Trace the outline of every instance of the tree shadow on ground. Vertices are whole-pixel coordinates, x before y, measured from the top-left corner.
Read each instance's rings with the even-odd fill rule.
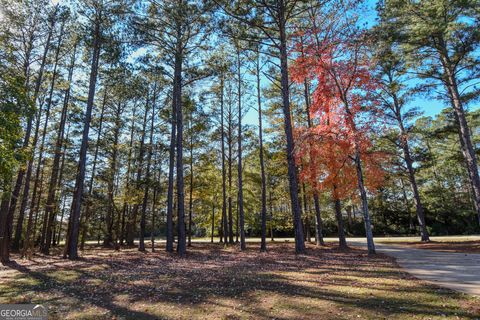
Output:
[[[280,243],[270,246],[268,254],[252,249],[242,252],[215,244],[195,244],[184,259],[161,251],[145,254],[129,248],[118,252],[94,248],[80,260],[72,262],[56,257],[37,256],[33,261],[14,262],[8,266],[19,272],[0,290],[9,302],[15,302],[17,294],[28,292],[33,294],[29,301],[49,305],[54,315],[63,318],[72,311],[68,307],[78,310],[96,308],[106,313],[94,317],[137,319],[204,318],[209,315],[218,318],[286,319],[329,319],[346,318],[350,314],[375,318],[396,317],[400,319],[408,318],[413,315],[423,318],[443,316],[470,319],[478,318],[478,309],[474,310],[475,299],[419,281],[401,271],[391,258],[382,255],[368,256],[365,251],[356,249],[340,250],[310,246],[307,255],[293,255],[293,244]],[[66,310],[59,307],[67,302]]]

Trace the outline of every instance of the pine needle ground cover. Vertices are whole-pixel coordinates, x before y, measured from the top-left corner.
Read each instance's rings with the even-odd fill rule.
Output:
[[[307,255],[293,255],[293,243],[280,243],[270,244],[268,253],[260,253],[256,245],[250,244],[246,251],[240,252],[236,247],[224,248],[219,244],[194,243],[185,258],[167,254],[159,248],[156,252],[140,253],[136,248],[114,251],[91,246],[84,252],[80,260],[72,261],[62,259],[59,254],[50,256],[35,255],[31,261],[14,256],[15,262],[0,269],[0,303],[39,303],[48,306],[50,319],[446,319],[480,319],[480,299],[434,286],[416,279],[402,271],[392,258],[382,255],[368,256],[366,251],[358,249],[339,250],[332,244],[322,248],[308,245]]]

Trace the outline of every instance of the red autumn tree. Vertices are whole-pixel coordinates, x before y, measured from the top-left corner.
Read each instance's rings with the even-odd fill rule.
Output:
[[[312,28],[301,33],[301,40],[296,43],[295,49],[299,54],[291,68],[292,79],[299,84],[306,80],[316,85],[312,98],[310,114],[316,125],[308,129],[300,129],[297,133],[297,160],[302,162],[301,178],[307,180],[314,188],[331,190],[335,205],[341,247],[346,245],[340,209],[340,200],[351,196],[355,191],[359,191],[364,217],[368,248],[370,253],[375,252],[368,208],[366,188],[374,189],[381,183],[383,176],[380,164],[384,158],[382,154],[372,152],[372,144],[367,133],[376,128],[377,123],[375,115],[377,110],[373,93],[377,88],[377,84],[372,77],[367,60],[363,59],[363,43],[357,39],[346,39],[319,37],[317,28]]]

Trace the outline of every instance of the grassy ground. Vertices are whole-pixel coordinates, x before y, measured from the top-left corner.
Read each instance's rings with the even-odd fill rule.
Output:
[[[444,241],[440,242],[434,241],[426,242],[412,242],[392,241],[388,243],[399,245],[403,245],[419,249],[426,249],[436,251],[446,252],[469,253],[480,253],[480,241],[454,241],[450,242]]]
[[[153,253],[140,253],[135,248],[122,250],[118,252],[92,247],[85,251],[81,260],[72,262],[64,260],[55,255],[50,257],[35,255],[32,261],[18,260],[7,267],[0,267],[0,303],[40,303],[48,306],[51,319],[291,319],[480,319],[480,299],[427,284],[404,273],[391,258],[382,255],[368,256],[365,251],[358,249],[339,251],[331,244],[325,248],[319,248],[309,245],[307,255],[293,255],[293,243],[281,243],[269,244],[269,253],[259,253],[256,244],[250,244],[247,252],[238,252],[236,248],[224,248],[217,244],[195,243],[184,259],[166,254],[163,250]]]
[[[467,253],[480,253],[480,236],[446,236],[442,237],[431,237],[431,241],[426,243],[419,241],[419,239],[414,237],[390,238],[378,238],[376,242],[389,244],[402,245],[420,249],[426,249],[435,251]]]
[[[480,241],[480,235],[456,235],[452,236],[430,236],[430,240],[436,242],[455,242],[476,241]],[[377,242],[385,243],[401,241],[402,242],[420,242],[420,236],[405,236],[395,237],[374,237]]]

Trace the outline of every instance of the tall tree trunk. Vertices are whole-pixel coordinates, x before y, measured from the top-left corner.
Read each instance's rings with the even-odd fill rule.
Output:
[[[366,190],[364,185],[363,172],[361,164],[361,159],[359,147],[357,143],[355,143],[355,148],[356,150],[354,159],[356,168],[358,186],[361,198],[366,234],[367,242],[367,246],[369,254],[375,254],[375,247],[373,239],[373,235],[371,227],[370,214],[369,214]]]
[[[176,165],[177,174],[176,178],[177,186],[177,220],[178,236],[177,251],[180,256],[186,255],[186,237],[184,215],[184,179],[183,156],[183,117],[182,94],[182,74],[183,54],[182,31],[182,26],[178,20],[176,24],[177,39],[175,56],[174,83],[177,87],[175,100],[176,104],[177,119],[177,134],[176,153],[177,157],[176,161],[177,167]]]
[[[155,185],[154,190],[151,209],[151,251],[154,252],[155,250],[155,234],[156,224],[155,226],[156,220],[156,207],[158,194],[162,192],[159,190],[160,186]],[[155,153],[156,155],[154,164],[156,168],[158,165],[158,178],[154,177],[154,181],[159,181],[160,183],[162,172],[162,167],[161,162],[158,155],[159,153],[158,147]]]
[[[19,170],[14,188],[11,194],[2,194],[2,200],[0,204],[0,261],[3,263],[9,262],[11,242],[13,227],[13,220],[18,198],[20,194],[26,170],[22,166]],[[33,103],[36,104],[37,99],[40,88],[42,82],[44,69],[50,45],[51,37],[53,33],[56,20],[57,7],[56,6],[50,22],[49,30],[38,74],[32,99]],[[33,123],[34,114],[28,117],[23,144],[23,148],[26,149],[30,144],[30,139]],[[25,57],[26,60],[25,75],[28,87],[29,71],[29,57]],[[30,46],[33,46],[33,38],[30,41]],[[35,146],[32,147],[33,151]]]
[[[127,160],[128,163],[127,166],[125,189],[128,195],[129,194],[130,188],[130,180],[132,160],[132,153],[134,136],[135,128],[135,114],[136,108],[134,108],[131,122],[129,146]],[[119,244],[122,245],[124,244],[125,234],[125,217],[128,213],[128,203],[125,194],[125,199],[123,204],[122,213],[121,229],[119,237]]]
[[[309,213],[310,209],[308,203],[308,198],[307,196],[305,183],[302,183],[303,199],[304,203],[305,217],[305,235],[306,241],[310,243],[311,242],[310,225],[310,220]]]
[[[31,249],[30,247],[34,245],[30,241],[30,237],[33,221],[33,216],[34,210],[30,210],[29,214],[28,212],[28,216],[27,229],[25,235],[25,244],[23,247],[22,253],[22,257],[25,257],[26,252]],[[38,116],[36,121],[38,122],[36,123],[40,122],[40,118],[41,114],[39,109],[39,111]],[[38,211],[36,211],[35,214],[35,222],[37,219]],[[30,162],[31,161],[27,162],[30,163]],[[30,254],[27,255],[30,256]]]
[[[466,114],[462,103],[462,99],[458,89],[458,82],[456,76],[455,68],[449,57],[444,54],[441,59],[446,77],[446,83],[451,102],[459,131],[459,138],[461,145],[463,155],[465,159],[467,169],[472,186],[479,226],[480,224],[480,177],[479,177],[477,161],[474,147],[471,138],[471,133],[466,118]],[[448,52],[446,48],[444,52]]]
[[[227,206],[226,183],[226,178],[225,155],[225,139],[224,116],[224,74],[222,73],[220,77],[220,105],[221,111],[220,109],[221,123],[221,143],[222,165],[222,219],[221,217],[222,222],[221,229],[223,228],[223,231],[220,237],[224,236],[224,243],[227,244],[227,237],[229,233],[229,229],[227,218]]]
[[[266,184],[266,180],[264,158],[263,138],[262,117],[261,95],[260,74],[260,54],[257,46],[256,76],[257,84],[257,104],[258,108],[259,134],[259,159],[260,163],[261,183],[261,242],[260,251],[264,252],[267,250],[266,241],[266,225],[267,213]]]
[[[289,190],[290,194],[294,228],[295,234],[295,249],[296,253],[305,253],[305,245],[303,239],[303,233],[301,213],[299,205],[298,192],[298,185],[296,168],[294,156],[294,142],[292,129],[290,105],[289,78],[286,27],[286,16],[287,14],[284,1],[280,0],[278,5],[279,10],[278,17],[279,17],[280,45],[281,88],[282,94],[282,105],[284,120],[284,127],[286,138],[286,149],[288,169]]]
[[[40,169],[42,162],[45,141],[48,125],[53,94],[57,72],[58,61],[63,37],[64,23],[62,23],[56,51],[55,56],[55,61],[54,65],[53,72],[47,105],[46,110],[46,116],[43,129],[41,144],[40,146],[38,162],[36,170],[36,175],[34,183],[34,187],[32,193],[32,204],[30,208],[31,212],[33,209],[33,203],[35,202]],[[51,243],[52,239],[54,215],[53,212],[49,212],[45,209],[44,216],[44,220],[45,238],[41,245],[41,251],[45,254],[49,254],[49,250]],[[24,212],[20,211],[21,216],[23,221],[23,213]],[[57,167],[60,159],[58,156]],[[37,211],[39,208],[37,206]],[[40,198],[40,195],[37,196]],[[53,176],[53,169],[52,174]],[[63,117],[63,111],[62,114]]]
[[[108,180],[108,185],[107,189],[108,193],[108,204],[107,213],[105,221],[105,230],[103,244],[104,247],[111,247],[115,245],[113,233],[113,222],[115,215],[116,209],[114,200],[115,188],[115,178],[117,171],[117,166],[118,144],[120,132],[122,107],[120,101],[117,106],[117,110],[115,112],[115,125],[113,131],[113,135],[114,139],[112,147],[112,152],[111,161]]]
[[[0,244],[3,248],[0,248],[1,252],[1,257],[0,255],[1,262],[2,264],[10,262],[9,261],[9,243],[5,243],[4,238],[2,238]],[[6,220],[7,216],[8,215],[2,215],[0,220],[0,236],[3,237],[8,237],[8,231],[12,232],[7,228],[9,227]],[[3,191],[2,196],[2,200],[0,204],[0,210],[3,212],[8,212],[8,209],[10,197],[9,193]]]
[[[429,234],[427,230],[425,220],[424,209],[421,201],[419,192],[415,176],[413,165],[413,161],[411,157],[408,142],[407,134],[405,131],[402,121],[400,119],[399,123],[401,136],[401,145],[403,150],[405,162],[408,170],[409,178],[413,193],[416,207],[416,212],[421,234],[421,241],[429,241]]]
[[[190,175],[189,196],[189,212],[188,233],[188,244],[189,248],[191,246],[192,230],[192,225],[193,203],[193,133],[191,130],[191,119],[189,123],[190,125],[190,162],[189,160],[190,166]]]
[[[242,151],[242,106],[241,83],[241,67],[240,54],[240,50],[237,46],[237,69],[238,85],[237,89],[238,99],[238,134],[237,138],[238,148],[238,200],[237,198],[238,204],[239,221],[240,229],[240,250],[245,250],[246,248],[245,238],[244,221],[243,191],[243,182]]]
[[[34,155],[34,151],[33,151],[31,159],[28,161],[24,187],[22,197],[20,208],[20,216],[23,216],[25,211],[28,204],[28,198],[30,190],[31,182],[31,178],[33,170]],[[35,127],[35,131],[32,143],[32,150],[35,150],[38,141],[41,119],[41,113],[42,111],[40,107],[39,111],[38,116]],[[43,156],[43,150],[39,150],[39,158],[35,180],[34,185],[34,195],[36,195],[38,186],[40,171],[41,173],[41,159]],[[43,244],[45,235],[45,218],[44,220],[42,232],[41,244]],[[50,104],[47,103],[45,124],[48,122]],[[32,199],[31,204],[30,210],[34,211],[36,203],[35,199]]]
[[[155,220],[156,214],[155,216],[156,207],[157,195],[158,191],[155,187],[153,194],[153,197],[151,207],[151,232],[150,236],[151,246],[151,251],[154,252],[155,252],[155,228],[156,218]]]
[[[42,168],[41,168],[39,189],[38,193],[40,196],[37,197],[37,200],[33,210],[35,212],[35,216],[34,233],[36,233],[38,217],[39,213],[39,209],[38,209],[40,206],[41,196],[43,194],[44,176],[45,171],[42,166]],[[41,238],[42,237],[45,235],[41,234]],[[41,243],[41,241],[38,242]],[[42,232],[44,231],[43,229]]]
[[[58,59],[62,38],[62,34],[59,39],[58,46],[55,55],[53,74],[49,91],[49,98],[48,98],[45,110],[45,117],[41,141],[38,153],[38,157],[34,182],[33,183],[33,188],[30,208],[31,212],[35,209],[37,192],[43,157],[45,139],[50,115],[51,103],[57,73]],[[23,222],[28,201],[30,190],[34,159],[34,153],[27,166],[27,169],[24,190],[22,196],[22,198],[16,230],[16,235],[13,243],[13,247],[16,251],[19,249],[21,237],[23,232]],[[35,132],[32,144],[32,149],[34,151],[38,142],[41,119],[41,110],[39,110],[39,116],[35,128]],[[44,246],[45,240],[46,228],[47,220],[45,215],[44,218],[41,245]],[[62,27],[62,32],[63,34],[63,25]]]
[[[409,234],[410,234],[415,231],[414,229],[413,218],[410,211],[410,206],[406,192],[405,188],[405,184],[402,177],[401,179],[400,177],[400,184],[402,192],[403,199],[405,204],[405,207],[408,213],[409,219]]]
[[[171,131],[169,153],[169,165],[168,178],[167,201],[166,228],[166,252],[173,252],[174,235],[173,228],[173,219],[174,203],[173,199],[174,189],[174,179],[175,157],[175,153],[177,125],[177,102],[176,100],[178,95],[177,93],[178,87],[175,82],[176,81],[174,78],[172,97],[171,127]]]
[[[158,192],[156,188],[155,188],[153,192],[153,197],[151,207],[151,231],[150,235],[151,249],[152,252],[155,252],[155,225],[156,221],[155,217],[156,217],[155,213],[156,207],[157,194]]]
[[[355,147],[354,161],[356,169],[357,177],[357,182],[361,200],[364,219],[365,230],[366,232],[367,246],[369,254],[375,254],[375,248],[372,231],[369,211],[368,206],[368,202],[364,180],[361,157],[361,152],[359,144],[357,140],[358,139],[354,139],[354,149]],[[347,119],[352,131],[355,133],[357,132],[356,125],[347,100],[343,96],[342,101],[344,104],[348,118]]]
[[[220,224],[218,232],[219,232],[219,243],[223,243],[224,241],[223,242],[224,237],[223,232],[224,218],[225,217],[221,216],[221,224]],[[226,243],[225,244],[226,246]]]
[[[49,233],[53,227],[58,204],[57,197],[57,191],[60,186],[60,176],[63,169],[65,154],[65,150],[62,154],[62,150],[66,145],[64,141],[65,133],[65,127],[67,119],[69,100],[70,100],[71,86],[75,64],[77,44],[75,42],[73,49],[72,55],[68,69],[68,87],[65,91],[63,104],[60,118],[60,122],[54,149],[54,157],[46,205],[45,206],[45,213],[49,218],[49,224],[47,227],[47,239],[50,238]],[[31,211],[28,220],[26,239],[27,239],[27,247],[30,239],[31,225],[32,224]],[[63,207],[59,233],[61,230],[61,226],[63,219],[64,208]]]
[[[314,196],[315,216],[315,231],[316,231],[315,235],[316,245],[320,245],[324,246],[325,245],[323,237],[323,225],[320,213],[320,209],[318,193],[314,190]]]
[[[56,188],[58,190],[60,190],[63,184],[63,179],[65,164],[66,153],[67,149],[67,145],[66,141],[68,141],[70,126],[68,126],[64,140],[62,140],[63,146],[61,163],[59,171],[59,175]],[[63,220],[65,211],[66,199],[67,193],[66,195],[66,190],[63,190],[63,205],[61,219],[59,229],[59,233],[61,232],[63,224]],[[55,210],[58,210],[59,205],[61,200],[60,196],[55,200],[56,202]],[[34,224],[33,232],[33,236],[35,236],[35,226]],[[57,240],[58,244],[60,240]],[[67,103],[68,105],[68,100]]]
[[[323,224],[321,216],[319,198],[318,191],[318,187],[316,183],[312,186],[313,190],[313,194],[315,213],[315,235],[316,245],[325,245],[323,238]],[[312,128],[312,121],[310,113],[311,100],[310,99],[310,88],[309,84],[306,79],[304,82],[304,92],[306,107],[307,122],[308,128]]]
[[[66,197],[64,196],[62,209],[61,210],[61,215],[60,222],[58,226],[58,230],[56,236],[56,241],[57,245],[59,245],[61,240],[61,236],[63,224],[65,209],[66,203],[65,199]]]
[[[297,184],[298,186],[299,206],[300,212],[302,216],[303,217],[301,221],[302,225],[303,237],[303,241],[306,242],[306,234],[304,214],[305,209],[304,207],[305,203],[303,202],[302,201],[302,196],[303,194],[301,189],[301,185],[298,180]],[[298,176],[298,172],[300,171],[297,171],[297,178]],[[299,170],[298,166],[297,169],[298,170]]]
[[[148,112],[149,110],[150,98],[147,91],[147,96],[144,115],[143,117],[142,132],[140,141],[139,154],[137,159],[136,170],[137,168],[136,177],[136,186],[137,190],[141,190],[141,181],[143,165],[145,148],[144,144],[145,144],[146,131]],[[136,227],[138,212],[139,208],[139,204],[135,203],[132,210],[127,227],[127,245],[132,246],[134,245],[134,239]],[[145,232],[145,225],[144,230]]]
[[[171,137],[169,152],[169,171],[168,178],[167,201],[166,230],[166,252],[173,252],[174,233],[173,232],[173,204],[174,182],[175,151],[176,131],[176,104],[177,103],[173,102],[172,112],[171,127]]]
[[[409,143],[408,138],[408,134],[405,129],[403,120],[401,112],[401,106],[397,96],[394,92],[392,96],[395,115],[400,130],[400,134],[399,138],[401,147],[403,151],[404,155],[405,162],[408,170],[408,174],[415,201],[417,218],[419,223],[422,241],[429,241],[429,235],[427,230],[425,221],[424,210],[420,197],[414,171],[413,165],[413,161],[410,154]]]
[[[228,137],[227,136],[228,154],[228,233],[229,243],[234,244],[233,220],[232,193],[232,182],[233,184],[232,175],[232,170],[233,156],[232,152],[233,146],[232,147],[233,142],[232,131],[233,131],[232,126],[232,105],[233,104],[229,103],[228,114],[228,127],[227,131]]]
[[[212,219],[211,232],[211,243],[215,242],[214,241],[214,237],[215,223],[215,199],[212,203],[212,214],[211,221]]]
[[[235,242],[238,243],[239,241],[239,209],[238,207],[239,205],[238,201],[236,201],[236,224],[235,235],[236,237]],[[238,198],[238,191],[237,193],[237,200]]]
[[[274,212],[273,207],[272,190],[271,184],[270,183],[269,194],[269,198],[270,216],[270,235],[272,243],[274,241],[273,224],[273,216]]]
[[[145,179],[145,187],[143,200],[142,207],[142,211],[140,225],[140,232],[139,251],[145,251],[145,245],[144,238],[146,230],[146,213],[148,201],[149,188],[151,183],[150,176],[151,161],[153,152],[153,142],[154,126],[155,116],[156,108],[155,110],[156,100],[156,82],[153,89],[152,108],[152,112],[149,137],[149,142],[147,158],[147,165]]]
[[[100,12],[96,19],[95,24],[92,59],[89,83],[89,89],[85,114],[84,125],[80,150],[78,167],[72,203],[72,208],[70,218],[70,228],[66,244],[66,254],[69,259],[78,259],[78,243],[80,220],[81,205],[83,200],[84,185],[86,166],[88,142],[88,138],[95,94],[101,43],[101,27],[102,15]]]
[[[88,188],[88,192],[85,210],[81,214],[80,220],[84,222],[81,226],[81,232],[80,249],[84,251],[84,246],[88,232],[89,226],[88,222],[91,215],[92,197],[94,182],[96,175],[96,170],[99,148],[100,140],[102,132],[105,108],[107,100],[107,87],[105,87],[104,92],[100,114],[98,131],[97,136],[95,142],[95,149],[92,164],[92,170],[91,174]]]
[[[339,245],[340,248],[347,248],[347,244],[345,235],[344,224],[342,215],[341,210],[341,204],[339,199],[338,198],[336,189],[338,188],[334,185],[333,188],[333,193],[335,208],[335,215],[337,222],[338,229]]]

